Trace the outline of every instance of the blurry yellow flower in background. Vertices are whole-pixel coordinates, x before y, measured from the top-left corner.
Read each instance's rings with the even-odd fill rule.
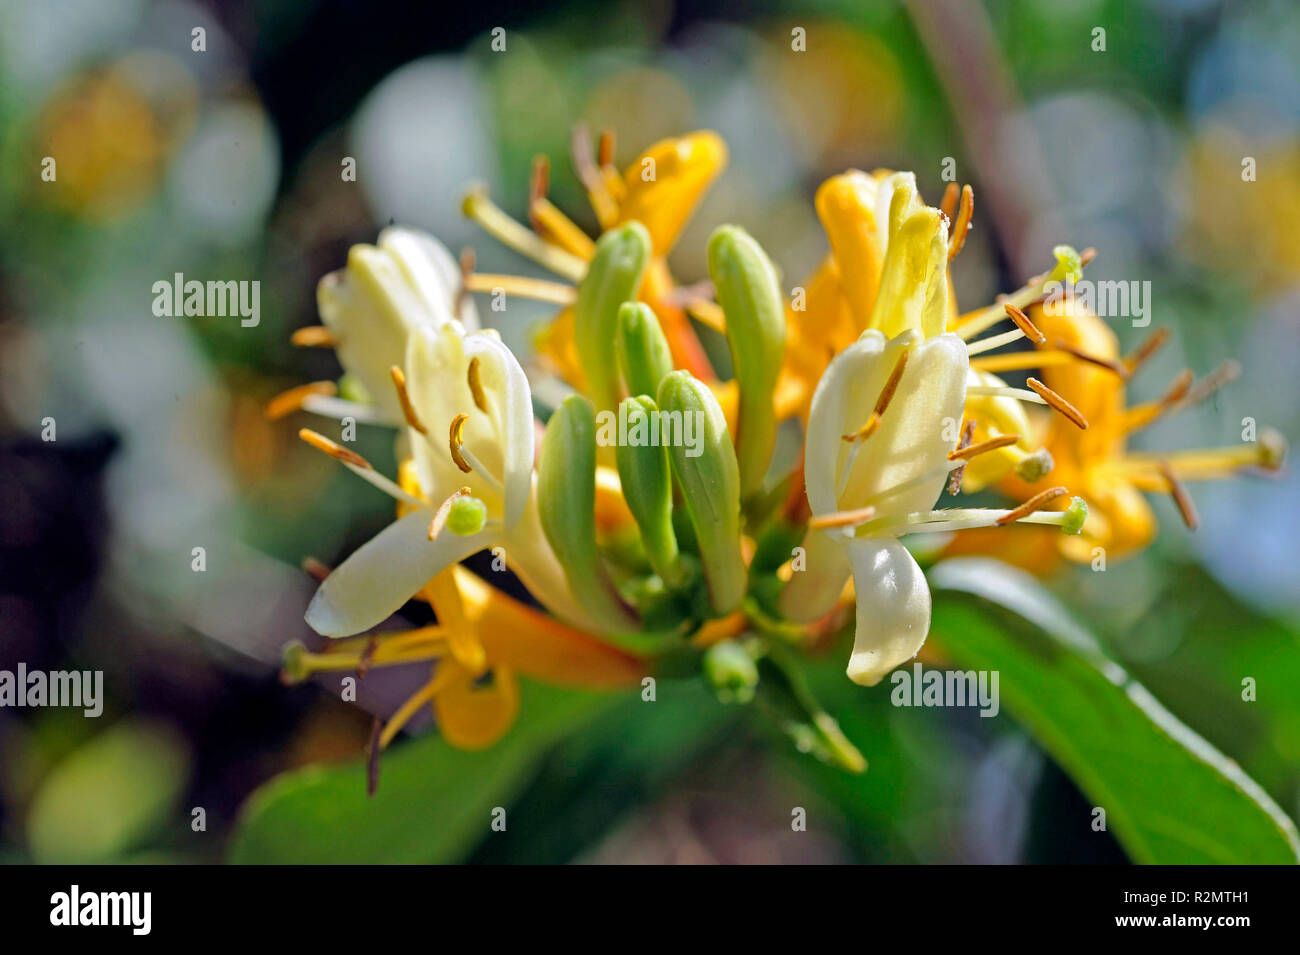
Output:
[[[56,177],[53,188],[36,193],[73,213],[91,216],[107,215],[127,209],[151,194],[161,183],[167,161],[195,124],[199,96],[196,81],[180,61],[161,53],[138,51],[76,77],[49,99],[36,119],[34,148],[55,161]]]

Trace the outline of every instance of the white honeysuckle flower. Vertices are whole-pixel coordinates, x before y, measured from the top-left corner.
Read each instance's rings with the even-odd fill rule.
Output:
[[[490,331],[463,334],[457,321],[434,328],[414,328],[407,345],[404,382],[397,387],[399,414],[406,413],[415,480],[394,495],[411,510],[362,547],[325,579],[307,610],[306,621],[323,636],[348,636],[371,628],[396,611],[438,573],[478,551],[502,546],[508,563],[534,595],[556,615],[576,625],[589,628],[589,619],[573,598],[540,525],[534,492],[534,421],[528,380],[513,353]],[[481,500],[484,512],[474,533],[457,533],[445,525],[448,504],[461,497]]]
[[[389,368],[402,364],[411,332],[418,328],[433,330],[458,321],[464,330],[478,329],[477,309],[469,296],[459,296],[462,280],[460,266],[442,243],[423,231],[394,226],[381,231],[375,245],[357,244],[349,250],[347,267],[323,276],[318,286],[318,305],[323,324],[332,336],[340,362],[349,376],[362,387],[381,420],[400,425],[403,415],[390,382]],[[342,408],[337,400],[307,402],[304,407],[333,415]]]
[[[956,446],[953,423],[962,421],[968,367],[965,343],[953,333],[926,340],[914,328],[890,339],[871,329],[833,359],[820,381],[812,401],[805,451],[805,480],[813,518],[805,542],[807,570],[794,574],[782,597],[782,610],[792,619],[811,620],[826,614],[838,599],[851,572],[857,601],[857,629],[848,675],[857,683],[874,686],[892,668],[912,658],[923,644],[929,628],[931,596],[922,571],[898,537],[909,530],[908,517],[929,510],[942,492],[952,466],[948,456]],[[845,440],[870,428],[866,438]]]

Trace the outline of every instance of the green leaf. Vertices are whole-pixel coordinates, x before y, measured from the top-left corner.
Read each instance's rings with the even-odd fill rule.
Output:
[[[488,750],[473,752],[454,749],[433,732],[391,747],[382,757],[376,796],[367,798],[365,764],[311,767],[280,775],[256,791],[245,804],[230,853],[229,861],[241,864],[432,863],[456,861],[490,833],[493,807],[507,806],[532,777],[542,756],[554,742],[618,699],[609,694],[570,691],[523,681],[520,718],[503,739]]]
[[[1143,863],[1181,864],[1234,863],[1295,863],[1300,856],[1296,826],[1253,779],[1169,712],[1100,647],[1030,576],[993,560],[969,558],[944,561],[930,572],[934,603],[931,639],[957,666],[998,671],[1001,702],[1073,778],[1087,796],[1106,811],[1107,824],[1133,860]]]

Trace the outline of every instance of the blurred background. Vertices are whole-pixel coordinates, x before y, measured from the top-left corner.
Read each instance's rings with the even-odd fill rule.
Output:
[[[1235,355],[1246,374],[1207,404],[1143,432],[1137,444],[1157,448],[1234,444],[1247,415],[1300,441],[1300,8],[1289,2],[995,0],[947,2],[556,3],[523,13],[495,0],[444,7],[415,2],[0,0],[0,668],[103,670],[105,714],[86,720],[77,709],[0,709],[0,861],[213,861],[224,858],[242,801],[259,785],[289,767],[359,759],[371,717],[311,684],[286,690],[275,677],[282,644],[305,635],[301,615],[314,584],[297,566],[307,554],[333,564],[391,519],[390,503],[296,439],[296,424],[264,420],[264,401],[290,385],[338,375],[332,352],[291,348],[291,330],[315,323],[315,282],[391,221],[429,229],[454,250],[472,244],[483,271],[531,271],[460,216],[465,185],[481,181],[508,212],[523,217],[532,156],[553,157],[552,199],[590,229],[595,225],[566,158],[572,124],[614,128],[620,165],[660,137],[712,127],[729,142],[732,162],[672,256],[679,282],[705,278],[703,244],[713,223],[738,222],[760,239],[793,285],[827,249],[810,200],[822,179],[850,167],[914,169],[926,200],[938,203],[944,158],[976,189],[976,226],[954,269],[959,302],[969,310],[1050,265],[1053,244],[1098,247],[1089,278],[1152,281],[1154,322],[1178,334],[1130,389],[1137,400],[1156,397],[1184,365],[1203,373]],[[531,763],[520,780],[509,833],[465,850],[468,861],[1122,862],[1112,839],[1060,821],[1087,808],[1076,788],[1009,719],[980,720],[972,709],[892,709],[886,692],[855,688],[836,657],[813,674],[824,704],[872,762],[860,778],[817,764],[713,700],[663,709],[647,724],[629,698]],[[1276,479],[1194,486],[1203,526],[1188,534],[1168,501],[1154,500],[1164,530],[1153,548],[1109,574],[1062,569],[1049,583],[1173,712],[1244,766],[1294,818],[1300,813],[1300,693],[1237,707],[1241,674],[1271,672],[1300,687],[1299,480],[1293,467]],[[155,317],[152,285],[175,274],[261,280],[261,320]],[[497,325],[522,355],[546,308],[512,304]],[[391,474],[390,438],[363,432],[357,450]],[[808,806],[808,834],[769,823]],[[1145,334],[1116,322],[1123,348]],[[45,156],[57,157],[57,180],[42,181]],[[356,182],[339,176],[343,157],[356,159]],[[1255,159],[1256,181],[1242,182],[1243,157]],[[491,50],[494,27],[505,28],[506,51]],[[795,28],[806,31],[807,52],[791,50]]]

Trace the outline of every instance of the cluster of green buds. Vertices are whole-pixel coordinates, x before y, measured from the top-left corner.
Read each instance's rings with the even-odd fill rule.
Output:
[[[805,640],[807,632],[776,621],[760,596],[777,591],[776,564],[750,567],[755,545],[766,534],[789,535],[778,511],[790,490],[788,482],[765,490],[777,438],[776,388],[785,346],[785,305],[774,265],[757,241],[735,225],[717,228],[708,245],[709,272],[727,325],[725,338],[735,390],[675,367],[667,337],[653,308],[636,298],[652,259],[650,233],[636,221],[608,230],[599,240],[574,302],[575,341],[587,392],[571,394],[555,408],[547,422],[537,464],[537,499],[541,524],[575,598],[601,626],[604,640],[657,657],[656,675],[702,675],[723,702],[745,704],[757,700],[804,749],[856,771],[866,763],[802,686],[792,660],[773,645]]]

